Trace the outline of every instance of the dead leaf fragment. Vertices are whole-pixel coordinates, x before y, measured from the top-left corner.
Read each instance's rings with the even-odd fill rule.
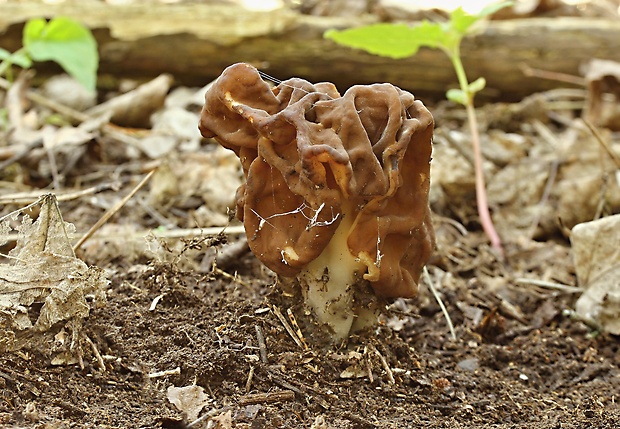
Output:
[[[210,400],[201,386],[193,385],[188,385],[190,386],[180,387],[170,386],[167,390],[167,399],[181,411],[186,413],[188,422],[192,422],[195,421],[204,407],[209,404]]]
[[[579,224],[572,229],[571,238],[576,272],[580,285],[586,290],[578,300],[576,304],[576,311],[580,316],[597,321],[604,330],[615,335],[620,335],[620,281],[620,248],[618,244],[620,240],[620,214],[593,221]]]
[[[213,429],[233,429],[232,416],[232,411],[230,410],[217,416],[211,419],[209,428]]]
[[[0,352],[19,349],[27,343],[31,347],[37,346],[42,333],[47,331],[59,322],[65,322],[76,339],[81,320],[89,315],[90,306],[85,297],[93,295],[95,304],[103,302],[108,281],[103,270],[95,267],[89,267],[82,261],[75,257],[68,236],[74,229],[73,225],[63,221],[55,196],[50,194],[42,197],[40,216],[33,222],[30,217],[24,216],[21,225],[17,227],[19,234],[16,247],[8,255],[11,263],[0,265],[0,329],[4,335],[0,344]],[[73,341],[69,341],[69,346],[72,351],[78,345]],[[7,231],[8,222],[4,221],[3,231]],[[43,304],[37,312],[34,304]],[[31,321],[32,314],[37,315]]]
[[[149,128],[151,124],[151,115],[162,107],[173,80],[170,75],[163,74],[148,82],[141,85],[135,89],[124,94],[118,96],[90,109],[86,113],[90,116],[98,116],[110,114],[112,122],[121,126],[143,128]]]
[[[584,111],[584,115],[589,121],[598,126],[608,128],[615,131],[620,131],[620,63],[610,60],[592,59],[585,67],[585,76],[587,83],[588,94],[587,99],[587,105]]]

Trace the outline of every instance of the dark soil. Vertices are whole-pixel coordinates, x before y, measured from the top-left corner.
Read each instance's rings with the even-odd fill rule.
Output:
[[[219,273],[181,272],[174,264],[150,263],[115,270],[106,306],[92,311],[82,330],[102,356],[105,368],[101,367],[91,345],[82,340],[83,365],[53,366],[39,351],[26,349],[1,356],[0,383],[1,387],[0,424],[6,427],[62,428],[67,427],[151,427],[184,428],[190,423],[166,398],[167,387],[195,385],[203,387],[209,399],[201,414],[209,416],[190,427],[247,428],[411,428],[423,427],[582,428],[618,428],[620,411],[615,398],[620,389],[617,338],[594,334],[584,325],[562,315],[562,310],[571,306],[570,297],[531,287],[510,285],[505,278],[493,285],[482,280],[497,269],[498,263],[483,256],[474,270],[451,265],[451,288],[443,292],[443,299],[455,325],[457,340],[451,340],[440,308],[425,289],[417,300],[399,301],[390,306],[380,328],[339,347],[322,349],[312,345],[306,350],[297,346],[273,312],[274,305],[282,305],[272,276],[264,271],[250,254],[236,262],[237,277],[232,279]],[[533,249],[509,249],[508,260],[517,263],[544,255],[569,256],[566,248],[552,244],[542,244]],[[257,334],[265,336],[266,359],[262,361]],[[501,295],[509,299],[514,311],[502,304]],[[342,378],[345,369],[358,378]],[[168,376],[155,373],[179,368]],[[502,265],[504,277],[513,269]],[[442,253],[435,263],[442,265]]]
[[[208,240],[158,240],[165,251],[154,258],[125,239],[91,240],[76,256],[107,271],[110,281],[106,305],[92,308],[79,331],[76,360],[56,362],[53,345],[64,340],[59,326],[49,338],[49,348],[29,346],[0,355],[0,428],[172,428],[249,429],[294,428],[317,429],[491,428],[619,428],[620,339],[598,332],[572,315],[576,296],[571,290],[534,286],[518,279],[529,278],[575,286],[576,282],[569,241],[560,231],[553,206],[548,219],[524,220],[519,195],[533,174],[527,170],[521,183],[500,183],[499,190],[520,185],[512,205],[491,200],[492,208],[506,210],[500,234],[505,234],[511,221],[545,226],[540,234],[514,234],[505,241],[506,259],[500,262],[492,253],[477,221],[473,182],[433,205],[438,247],[429,265],[429,272],[456,330],[454,340],[439,304],[422,280],[418,298],[390,302],[377,329],[351,338],[347,344],[325,347],[317,345],[305,315],[281,291],[274,276],[249,253],[237,253],[216,268],[201,259],[214,248],[226,252],[223,242],[240,240],[234,235]],[[208,173],[215,143],[201,140],[195,153],[174,153],[152,160],[108,136],[99,134],[76,150],[57,154],[56,163],[63,168],[63,192],[115,182],[102,192],[59,204],[63,215],[83,234],[157,163],[166,174],[177,175],[179,194],[190,188],[180,171],[196,168],[195,181],[218,180],[217,173]],[[160,180],[158,195],[154,179],[107,224],[118,237],[125,228],[145,231],[169,222],[178,229],[208,226],[193,218],[203,204],[225,218],[225,208],[210,206],[206,191],[173,196]],[[543,113],[499,104],[483,107],[487,130],[493,127],[525,137],[512,145],[561,168],[566,161],[583,164],[582,158],[565,156],[555,147],[537,153],[536,148],[550,146],[536,131]],[[1,192],[42,191],[52,182],[47,152],[35,151],[0,171]],[[437,121],[437,150],[450,131],[467,132],[461,107],[431,109]],[[192,417],[171,403],[169,389],[196,385],[205,392],[197,416]],[[560,114],[551,112],[544,122],[558,138],[582,114],[578,109]],[[277,313],[293,309],[308,347],[288,333]],[[538,195],[523,197],[529,205],[552,205]],[[444,149],[433,161],[435,166],[456,156]],[[0,206],[2,216],[25,205],[8,203]],[[512,161],[503,159],[494,166],[496,173]],[[0,143],[9,142],[8,134],[1,134]],[[0,258],[10,250],[0,246]]]

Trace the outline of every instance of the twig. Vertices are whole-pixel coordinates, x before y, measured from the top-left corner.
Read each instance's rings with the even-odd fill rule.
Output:
[[[84,243],[87,240],[118,211],[148,182],[153,175],[157,169],[152,169],[142,180],[134,189],[114,206],[107,211],[87,232],[73,247],[74,252],[78,250]]]
[[[94,355],[101,370],[105,373],[106,369],[104,361],[98,349],[92,340],[87,336],[86,335],[86,340],[89,344],[90,345]]]
[[[386,360],[384,356],[373,346],[372,347],[374,353],[378,356],[383,367],[386,372],[388,378],[389,384],[390,384],[394,385],[396,382],[394,378],[393,373]]]
[[[259,347],[260,356],[261,360],[262,363],[267,364],[268,362],[266,344],[264,336],[262,330],[262,329],[258,323],[255,327],[258,345]]]
[[[86,196],[95,194],[109,190],[118,191],[121,186],[121,182],[119,181],[109,183],[105,183],[81,190],[78,191],[62,192],[56,194],[57,201],[68,201]],[[43,195],[44,195],[50,192],[46,190],[38,190],[30,192],[23,192],[6,195],[0,197],[0,204],[20,204],[33,202],[38,200]]]
[[[295,392],[291,390],[284,390],[284,391],[254,394],[250,394],[240,397],[238,401],[239,405],[246,405],[268,403],[274,403],[292,401],[295,399]]]
[[[366,356],[365,360],[366,364],[366,368],[369,380],[371,384],[374,382],[374,377],[372,373],[372,366],[371,361],[368,355],[368,348],[366,345],[364,348],[364,355]]]
[[[317,395],[326,395],[326,394],[311,386],[306,385],[298,381],[293,380],[287,381],[283,379],[276,374],[271,370],[267,370],[269,377],[273,382],[286,389],[292,390],[294,392],[304,397],[310,394],[307,392],[312,392],[316,394],[311,396],[317,401],[319,405],[325,409],[329,409],[329,403],[319,396]],[[298,387],[290,383],[295,383]]]
[[[152,379],[155,378],[159,378],[167,376],[176,375],[180,375],[181,371],[180,367],[177,367],[171,370],[167,370],[151,373],[148,374],[148,377]]]
[[[43,139],[36,139],[19,152],[16,153],[9,158],[2,162],[0,162],[0,171],[4,169],[10,165],[19,161],[28,155],[32,150],[43,146]]]
[[[584,288],[574,286],[566,285],[558,283],[535,279],[522,278],[518,278],[514,280],[517,283],[524,284],[528,284],[545,288],[557,290],[568,293],[582,293]]]
[[[161,294],[157,296],[156,296],[151,303],[151,304],[148,310],[152,312],[153,311],[155,310],[157,305],[159,302],[166,294]]]
[[[594,136],[600,145],[602,146],[613,161],[618,169],[620,169],[620,158],[612,149],[609,145],[607,141],[604,140],[598,130],[590,121],[586,119],[582,119],[591,132]]]
[[[270,380],[282,387],[286,389],[290,390],[300,395],[300,396],[304,396],[305,395],[305,391],[298,388],[285,380],[284,380],[275,374],[271,371],[268,370],[268,375]]]
[[[156,238],[171,238],[169,239],[179,238],[201,236],[218,235],[223,233],[230,235],[240,235],[245,233],[244,227],[242,225],[238,226],[220,227],[201,228],[179,229],[163,231],[154,231],[150,230],[146,231],[139,231],[132,234],[118,235],[114,234],[97,236],[97,239],[108,240],[125,240],[142,239],[148,236],[152,236]],[[19,238],[17,233],[14,233],[0,236],[1,239],[9,241],[15,241]],[[84,237],[78,234],[77,237]]]
[[[586,79],[576,76],[563,73],[549,71],[540,69],[536,69],[526,65],[527,64],[521,64],[520,68],[525,76],[532,77],[536,77],[561,82],[568,83],[580,86],[586,86]]]
[[[451,218],[442,216],[436,216],[435,218],[441,222],[447,223],[452,226],[463,236],[467,236],[468,232],[466,228],[459,222]]]
[[[72,120],[78,122],[84,122],[92,118],[85,114],[62,104],[47,98],[38,93],[31,90],[26,91],[26,97],[31,101],[55,111]],[[0,77],[0,88],[7,90],[13,85],[10,82]]]
[[[255,370],[255,366],[251,366],[249,371],[248,376],[245,387],[246,394],[247,392],[248,394],[251,390],[252,383]]]
[[[285,317],[284,317],[279,308],[274,305],[273,307],[272,305],[272,310],[284,327],[285,329],[294,341],[300,348],[304,348],[303,344],[289,324]]]
[[[237,275],[233,275],[217,267],[216,267],[212,270],[216,273],[231,280],[232,281],[237,283],[248,288],[252,287],[247,283],[240,279]]]
[[[302,332],[299,326],[293,313],[289,307],[287,310],[287,315],[295,332],[295,333],[303,345],[304,350],[308,350],[308,346],[306,342]]]
[[[185,428],[190,429],[197,426],[202,423],[209,420],[217,415],[220,415],[232,409],[232,406],[226,406],[220,409],[215,409],[211,410],[198,418],[194,421],[186,425]]]
[[[48,108],[77,123],[82,123],[94,119],[93,117],[47,98],[40,94],[29,89],[26,93],[26,98],[35,103]],[[110,124],[104,124],[101,128],[103,133],[121,142],[135,147],[141,150],[141,146],[139,140],[127,134],[120,131],[121,129]],[[13,85],[5,79],[0,78],[0,88],[7,90]]]
[[[443,313],[446,320],[453,340],[456,340],[456,335],[454,329],[454,327],[447,309],[444,304],[435,287],[428,271],[426,265],[423,270],[424,277],[426,281],[429,288],[434,296],[440,307]]]

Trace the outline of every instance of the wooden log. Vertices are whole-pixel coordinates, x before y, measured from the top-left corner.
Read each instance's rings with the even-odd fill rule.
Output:
[[[380,82],[391,82],[416,94],[443,95],[447,88],[455,86],[456,79],[450,63],[441,51],[424,49],[412,58],[393,60],[342,47],[321,37],[328,28],[345,28],[374,22],[376,17],[338,18],[307,16],[286,9],[269,12],[248,11],[236,5],[196,4],[136,4],[111,6],[100,2],[82,2],[47,5],[28,0],[0,5],[0,46],[13,51],[20,47],[22,25],[30,17],[65,15],[78,19],[90,27],[98,40],[101,58],[100,73],[124,77],[146,78],[165,72],[170,73],[183,85],[203,85],[219,75],[223,68],[235,62],[243,61],[252,63],[268,74],[282,80],[292,76],[303,77],[313,82],[332,81],[342,90],[354,84]],[[534,92],[566,85],[560,82],[524,76],[522,66],[556,72],[578,75],[581,64],[594,57],[620,61],[620,21],[578,18],[531,19],[490,22],[482,32],[465,40],[462,49],[465,66],[471,80],[484,75],[488,83],[485,94],[492,98],[517,99]]]

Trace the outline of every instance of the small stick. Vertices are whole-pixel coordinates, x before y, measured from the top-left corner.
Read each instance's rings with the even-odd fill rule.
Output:
[[[293,401],[295,398],[295,393],[291,390],[285,390],[283,391],[266,393],[250,394],[241,397],[238,401],[239,405],[246,405],[266,403],[273,403]]]
[[[95,194],[109,190],[118,191],[122,185],[120,181],[115,181],[117,182],[105,183],[81,190],[78,191],[62,192],[56,194],[57,201],[68,201],[80,198],[84,196]],[[46,190],[38,190],[31,192],[21,192],[0,196],[0,204],[11,204],[28,203],[37,201],[41,196],[50,193]],[[2,168],[0,165],[0,171]]]
[[[618,169],[620,169],[620,159],[612,149],[609,145],[607,141],[605,141],[598,130],[590,121],[586,119],[582,119],[591,132],[594,136],[600,145],[602,146],[613,161]]]
[[[237,283],[248,288],[252,287],[247,283],[240,279],[237,275],[233,275],[221,269],[216,266],[213,271],[218,274],[231,280],[232,281]]]
[[[154,298],[148,310],[150,311],[154,311],[155,310],[157,305],[161,299],[166,295],[164,294],[160,294]]]
[[[155,378],[159,378],[172,375],[180,375],[181,371],[180,367],[177,367],[171,370],[167,370],[151,373],[148,374],[148,377],[152,379]]]
[[[393,385],[396,383],[394,378],[393,373],[386,360],[380,352],[373,346],[374,353],[378,356],[385,371],[386,371],[389,383]]]
[[[306,342],[302,332],[297,322],[295,317],[290,308],[288,308],[287,311],[287,315],[295,331],[295,333],[303,345],[304,349],[308,351],[308,346]]]
[[[366,364],[367,373],[368,373],[369,382],[372,383],[374,382],[374,377],[372,373],[372,366],[371,361],[368,355],[368,348],[366,345],[364,348],[364,352]]]
[[[456,335],[454,329],[454,327],[449,314],[444,304],[435,287],[428,271],[426,265],[423,270],[424,277],[427,283],[429,288],[434,296],[440,307],[445,317],[453,340],[456,340]]]
[[[251,366],[249,372],[245,387],[246,394],[247,392],[248,394],[251,390],[251,387],[255,370],[254,366]]]
[[[288,333],[295,342],[300,348],[303,348],[303,345],[279,309],[279,308],[274,305],[272,308],[272,310],[277,317],[280,321]]]
[[[113,240],[119,240],[142,239],[148,236],[152,236],[156,238],[168,238],[173,239],[178,238],[202,236],[218,235],[224,233],[230,235],[240,235],[245,233],[243,225],[238,226],[201,228],[179,229],[164,231],[140,231],[133,234],[119,235],[105,235],[97,236],[98,239]],[[9,241],[16,241],[18,237],[18,233],[11,233],[13,234],[2,235],[0,238]],[[234,281],[241,282],[238,279]],[[23,211],[25,209],[19,209]]]
[[[447,217],[441,216],[436,216],[436,219],[440,221],[440,222],[444,222],[449,224],[453,226],[462,236],[467,236],[468,232],[466,228],[459,222],[453,219]]]
[[[305,396],[305,391],[295,386],[279,377],[271,371],[268,371],[268,373],[270,380],[282,387],[286,389],[290,390],[302,396]]]
[[[16,153],[9,158],[2,162],[0,162],[0,171],[4,169],[10,165],[19,161],[28,155],[32,150],[43,146],[43,139],[37,139],[27,145],[24,149]]]
[[[568,83],[580,86],[586,86],[586,79],[576,76],[568,74],[556,72],[533,68],[522,63],[521,68],[524,75],[530,77],[536,77],[561,82]]]
[[[261,362],[265,364],[267,364],[268,363],[267,354],[266,344],[264,336],[262,330],[262,329],[258,323],[255,327],[257,338],[257,340],[259,347]]]
[[[536,279],[520,278],[516,278],[515,281],[516,283],[533,285],[550,289],[553,289],[568,293],[583,293],[583,288],[575,286],[566,285],[558,283],[552,282]]]
[[[89,344],[90,345],[94,355],[95,355],[96,359],[101,370],[105,373],[106,369],[104,361],[98,349],[92,340],[87,336],[86,335],[86,340]]]
[[[134,189],[113,207],[108,210],[87,232],[73,247],[74,252],[78,250],[90,237],[118,211],[146,184],[157,170],[157,167],[148,173]]]
[[[232,409],[231,408],[230,406],[226,406],[220,409],[213,409],[201,416],[197,419],[194,421],[186,425],[185,428],[190,429],[197,426],[202,423],[212,418],[217,415],[220,415]]]
[[[26,93],[26,98],[33,102],[50,109],[77,123],[82,123],[94,119],[93,117],[62,104],[47,98],[36,92],[29,90]],[[120,127],[116,127],[108,123],[101,127],[103,133],[121,142],[135,147],[140,149],[140,141],[126,133],[122,132]],[[7,90],[13,85],[5,79],[0,78],[0,88]]]

